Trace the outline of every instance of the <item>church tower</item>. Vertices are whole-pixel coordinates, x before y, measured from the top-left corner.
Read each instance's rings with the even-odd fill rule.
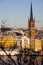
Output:
[[[28,20],[28,36],[30,39],[31,40],[30,43],[31,48],[34,49],[35,45],[34,47],[35,42],[34,37],[35,39],[35,20],[33,18],[33,13],[32,8],[32,4],[31,2],[30,14],[30,20]]]

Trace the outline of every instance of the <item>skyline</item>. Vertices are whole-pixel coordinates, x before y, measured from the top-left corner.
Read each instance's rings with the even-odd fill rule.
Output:
[[[28,18],[30,18],[30,5],[31,5],[31,0],[0,0],[0,23],[1,23],[2,20],[4,21],[5,20],[7,19],[7,21],[6,21],[6,26],[9,26],[9,27],[14,27],[14,28],[28,28]],[[36,27],[43,27],[43,1],[42,0],[32,0],[32,8],[33,8],[33,19],[35,17],[35,23],[36,23]],[[37,5],[36,5],[37,4]],[[8,19],[7,18],[8,18]],[[0,24],[1,25],[1,24]]]

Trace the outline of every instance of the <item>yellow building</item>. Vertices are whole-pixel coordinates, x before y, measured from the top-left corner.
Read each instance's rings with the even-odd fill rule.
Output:
[[[40,51],[42,49],[41,46],[42,45],[41,40],[37,39],[35,39],[35,51]]]
[[[0,38],[0,45],[4,46],[5,47],[15,46],[14,45],[14,38],[12,37],[2,37],[4,38]]]

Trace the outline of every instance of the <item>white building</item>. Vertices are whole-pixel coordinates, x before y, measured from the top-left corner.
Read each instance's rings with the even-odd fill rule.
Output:
[[[30,40],[27,36],[23,36],[21,39],[22,43],[22,48],[28,48],[29,50],[30,46]]]

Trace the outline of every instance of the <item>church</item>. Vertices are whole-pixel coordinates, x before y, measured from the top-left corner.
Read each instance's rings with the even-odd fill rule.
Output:
[[[31,2],[30,15],[30,19],[28,21],[28,38],[30,38],[30,49],[35,50],[36,49],[38,49],[36,50],[41,49],[41,39],[39,40],[38,38],[36,41],[36,32],[35,23],[35,19],[33,17],[33,13],[32,6],[32,2]]]

